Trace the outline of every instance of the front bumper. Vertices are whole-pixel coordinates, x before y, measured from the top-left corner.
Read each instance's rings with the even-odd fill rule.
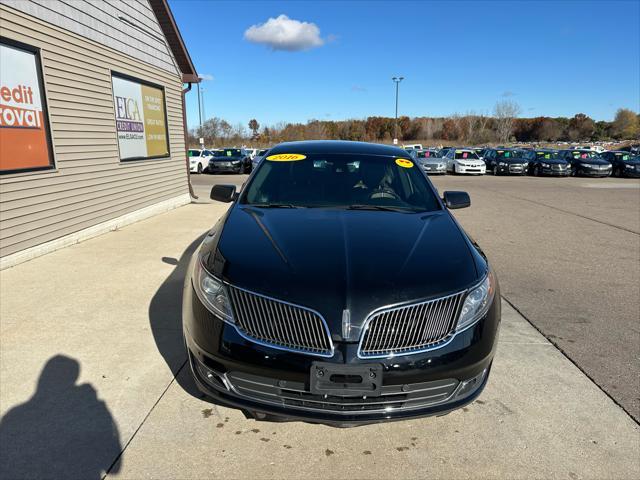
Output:
[[[464,166],[456,164],[454,166],[454,172],[457,174],[473,174],[484,175],[486,172],[486,165],[478,166]]]
[[[634,178],[640,178],[640,168],[637,167],[633,169],[623,168],[621,171],[623,177]]]
[[[424,172],[430,175],[439,174],[446,174],[446,165],[444,164],[443,163],[439,169],[436,165],[424,165],[423,163],[422,168]]]
[[[235,165],[229,162],[228,164],[217,162],[211,162],[208,166],[208,170],[210,173],[219,172],[232,172],[237,173],[241,172],[243,167],[241,162]]]
[[[606,177],[611,175],[612,170],[610,167],[604,170],[598,169],[594,169],[582,166],[578,166],[576,169],[576,174],[583,176],[598,177]]]
[[[527,172],[527,166],[516,164],[518,165],[496,165],[497,172],[500,174],[509,175],[525,175]]]
[[[183,317],[184,334],[193,376],[200,390],[224,404],[250,412],[258,417],[265,414],[339,426],[347,426],[424,416],[441,415],[470,403],[480,394],[486,384],[495,351],[500,317],[500,301],[496,300],[485,317],[472,327],[456,335],[443,347],[418,354],[397,356],[383,359],[358,359],[357,354],[357,343],[336,343],[332,358],[319,358],[310,355],[276,349],[250,341],[239,334],[235,327],[221,321],[202,306],[190,285],[184,290]],[[382,391],[380,396],[367,398],[360,396],[324,396],[311,393],[310,382],[311,369],[318,360],[338,365],[382,365]]]
[[[545,176],[549,176],[566,177],[570,175],[572,171],[568,167],[564,169],[560,170],[552,168],[546,167],[540,167],[540,174]]]

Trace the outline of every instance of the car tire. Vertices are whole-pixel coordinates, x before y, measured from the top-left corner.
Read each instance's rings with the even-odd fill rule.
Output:
[[[202,174],[203,172],[203,168],[201,163],[198,163],[197,168],[197,174]]]
[[[492,172],[494,176],[498,176],[499,174],[497,165],[494,165],[493,170],[492,168]]]
[[[539,165],[535,165],[533,169],[533,172],[534,176],[541,176],[540,167]]]

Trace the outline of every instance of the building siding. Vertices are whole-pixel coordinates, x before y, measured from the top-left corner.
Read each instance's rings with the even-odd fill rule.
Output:
[[[188,193],[181,96],[182,84],[180,74],[174,69],[162,68],[81,36],[65,28],[42,21],[10,6],[4,0],[0,7],[0,35],[40,48],[55,164],[55,170],[0,175],[0,258],[163,201]],[[170,157],[164,158],[120,163],[111,88],[111,70],[164,86],[169,138]],[[142,4],[128,2],[127,6]]]
[[[153,12],[147,0],[0,0],[0,3],[32,16],[60,27],[146,63],[156,66],[177,75],[178,70]]]

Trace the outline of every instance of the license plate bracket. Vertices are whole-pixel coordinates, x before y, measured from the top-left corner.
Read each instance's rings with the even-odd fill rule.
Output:
[[[354,365],[337,364],[325,362],[313,362],[310,371],[310,389],[311,393],[321,395],[350,396],[358,397],[365,396],[373,397],[380,396],[382,386],[383,368],[381,364]]]

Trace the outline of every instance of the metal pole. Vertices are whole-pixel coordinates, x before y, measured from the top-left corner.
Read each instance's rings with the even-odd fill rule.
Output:
[[[201,102],[200,89],[201,91],[200,84],[199,82],[198,85],[198,96],[199,116],[199,137],[202,137],[202,117]]]
[[[398,104],[399,88],[399,84],[405,77],[393,77],[392,79],[396,86],[395,110],[394,136],[394,140],[393,141],[394,145],[397,145],[398,141]]]
[[[202,92],[202,118],[203,116],[205,123],[207,119],[205,107],[205,100],[204,98],[205,90],[203,87]]]
[[[397,135],[398,122],[398,99],[399,87],[399,83],[397,80],[395,83],[396,89],[395,110],[395,116],[394,137],[394,143],[398,143],[397,142],[398,133]]]

